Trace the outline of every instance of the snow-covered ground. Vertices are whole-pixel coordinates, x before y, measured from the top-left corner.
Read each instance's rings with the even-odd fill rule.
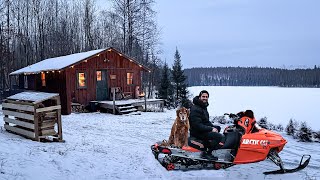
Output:
[[[182,172],[183,171],[166,171],[154,158],[150,149],[150,145],[157,141],[168,138],[172,124],[175,118],[175,110],[167,110],[164,112],[142,112],[141,115],[125,115],[119,116],[101,113],[93,113],[73,114],[62,117],[63,133],[65,143],[43,143],[32,141],[16,135],[6,132],[3,127],[3,123],[0,123],[0,179],[30,179],[34,180],[41,179],[53,179],[57,180],[62,179],[126,179],[288,179],[292,180],[297,179],[320,179],[320,143],[302,143],[282,133],[288,142],[284,149],[280,154],[287,168],[292,168],[299,163],[301,154],[311,154],[312,158],[308,167],[302,171],[291,174],[279,175],[272,175],[264,176],[262,172],[278,169],[270,160],[252,164],[234,166],[224,170],[202,170]],[[210,98],[214,99],[214,94],[218,91],[212,91]],[[2,119],[2,112],[0,109],[0,119]],[[215,114],[218,111],[214,110],[211,114]],[[281,104],[277,102],[274,106]],[[234,107],[233,111],[238,111]]]

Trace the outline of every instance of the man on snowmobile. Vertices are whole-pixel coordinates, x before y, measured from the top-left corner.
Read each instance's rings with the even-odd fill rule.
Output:
[[[217,158],[213,156],[212,155],[212,151],[219,148],[219,142],[221,142],[223,135],[219,133],[222,127],[213,125],[209,120],[209,114],[207,110],[208,104],[209,93],[205,90],[202,90],[199,94],[199,96],[194,97],[193,102],[194,105],[191,107],[190,114],[189,123],[190,121],[190,136],[197,138],[203,141],[204,141],[204,145],[206,149],[201,155],[204,158],[212,160],[217,160]]]

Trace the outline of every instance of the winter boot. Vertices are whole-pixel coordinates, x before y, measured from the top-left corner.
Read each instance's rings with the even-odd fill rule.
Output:
[[[211,154],[213,153],[211,152],[203,151],[200,156],[201,158],[206,159],[211,161],[215,161],[219,159]]]

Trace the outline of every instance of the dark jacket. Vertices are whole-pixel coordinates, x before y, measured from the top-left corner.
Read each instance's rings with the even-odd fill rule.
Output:
[[[193,104],[194,104],[191,108],[190,112],[190,116],[189,120],[190,124],[190,134],[191,136],[200,138],[202,135],[200,134],[203,134],[208,133],[212,131],[214,126],[213,125],[209,120],[209,114],[207,110],[207,106],[210,104],[206,103],[206,104],[201,101],[197,95],[193,100]]]

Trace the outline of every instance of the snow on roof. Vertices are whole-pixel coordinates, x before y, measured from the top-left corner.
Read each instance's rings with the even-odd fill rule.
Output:
[[[50,99],[59,95],[60,94],[54,93],[36,92],[22,92],[17,94],[16,94],[9,97],[7,99],[17,100],[32,101],[34,105],[40,102],[44,101],[48,99]]]
[[[12,75],[24,73],[39,73],[42,71],[47,71],[60,70],[71,65],[76,63],[87,58],[91,56],[99,53],[107,49],[100,49],[98,50],[94,50],[86,52],[79,53],[63,56],[52,58],[46,59],[39,62],[10,73],[10,75]]]

